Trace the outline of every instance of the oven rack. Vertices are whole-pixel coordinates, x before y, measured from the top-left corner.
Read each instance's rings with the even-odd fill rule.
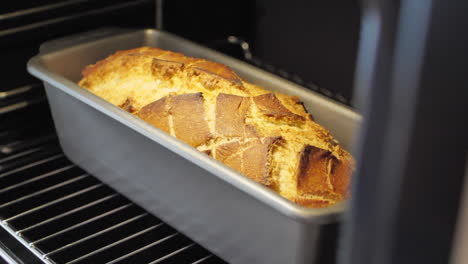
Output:
[[[156,217],[147,212],[69,161],[62,152],[59,146],[48,111],[43,89],[40,85],[33,84],[28,86],[4,91],[0,100],[0,226],[20,242],[45,263],[194,263],[203,264],[226,263]]]

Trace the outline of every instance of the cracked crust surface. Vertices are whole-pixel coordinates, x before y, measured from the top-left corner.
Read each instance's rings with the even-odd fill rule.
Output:
[[[351,175],[354,169],[354,161],[350,154],[334,142],[333,138],[329,131],[315,122],[298,97],[268,91],[262,88],[244,81],[227,66],[206,60],[187,57],[179,53],[148,47],[143,47],[135,49],[120,51],[92,65],[87,66],[82,72],[83,77],[79,85],[140,118],[229,166],[250,178],[276,191],[287,199],[307,207],[325,207],[347,198]]]

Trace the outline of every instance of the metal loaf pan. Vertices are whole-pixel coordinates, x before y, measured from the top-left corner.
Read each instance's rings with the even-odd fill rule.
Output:
[[[44,82],[59,139],[65,153],[70,159],[150,212],[156,215],[230,263],[317,263],[320,241],[329,234],[325,226],[338,222],[341,214],[345,207],[343,203],[327,208],[313,209],[301,207],[283,198],[274,192],[241,175],[228,167],[87,91],[77,85],[83,68],[117,51],[146,45],[183,53],[188,56],[204,58],[230,66],[236,73],[246,80],[271,90],[299,96],[319,123],[331,130],[334,136],[348,149],[359,124],[360,116],[346,107],[297,85],[245,63],[165,32],[150,29],[140,30],[103,29],[45,43],[41,48],[41,53],[30,60],[28,64],[29,72]]]

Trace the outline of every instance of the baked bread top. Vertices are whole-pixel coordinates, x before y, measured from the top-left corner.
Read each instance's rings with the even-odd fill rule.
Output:
[[[348,198],[351,175],[354,169],[354,161],[351,155],[335,141],[329,131],[315,122],[312,115],[308,113],[298,97],[268,91],[262,88],[244,81],[227,66],[206,60],[188,57],[178,53],[149,47],[143,47],[130,50],[120,51],[84,69],[80,85],[113,104],[118,106],[242,173],[248,177],[276,191],[281,195],[294,202],[307,207],[326,207]]]

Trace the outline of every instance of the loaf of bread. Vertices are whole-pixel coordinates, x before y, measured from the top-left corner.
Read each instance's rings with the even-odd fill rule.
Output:
[[[348,198],[348,187],[354,166],[353,157],[334,140],[329,131],[317,124],[297,97],[270,92],[253,84],[244,81],[225,65],[201,59],[187,57],[181,54],[150,47],[143,47],[130,50],[120,51],[93,65],[88,66],[82,71],[83,77],[79,85],[110,102],[120,107],[236,170],[259,183],[272,189],[293,202],[308,207],[325,207]]]

